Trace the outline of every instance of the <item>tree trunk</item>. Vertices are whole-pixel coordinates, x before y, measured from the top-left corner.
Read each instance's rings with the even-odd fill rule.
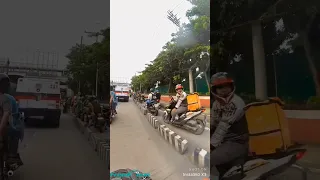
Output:
[[[168,89],[168,93],[170,93],[170,91],[172,87],[171,88],[172,84],[172,80],[170,78],[169,80]]]
[[[315,87],[316,92],[316,96],[319,97],[320,97],[320,82],[317,71],[314,61],[314,58],[312,54],[310,41],[309,38],[307,31],[306,31],[302,33],[301,32],[302,39],[303,37],[303,42],[304,48],[308,63],[309,67],[310,70],[312,75]]]
[[[208,73],[204,73],[205,80],[208,88],[208,92],[210,92],[210,85],[209,80],[207,74]]]

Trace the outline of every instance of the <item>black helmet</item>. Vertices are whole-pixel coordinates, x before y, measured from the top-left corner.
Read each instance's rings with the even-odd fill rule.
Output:
[[[10,79],[8,75],[4,73],[0,73],[0,92],[3,93],[7,93],[9,91],[10,85]]]

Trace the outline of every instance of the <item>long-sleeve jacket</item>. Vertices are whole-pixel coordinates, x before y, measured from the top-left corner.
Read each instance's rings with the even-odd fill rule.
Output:
[[[182,94],[178,94],[176,95],[177,99],[177,103],[175,107],[178,108],[181,106],[187,107],[188,106],[187,99],[187,94],[184,92],[180,93]]]
[[[213,133],[211,137],[211,143],[214,147],[218,147],[222,143],[225,141],[236,141],[240,143],[244,143],[248,141],[248,127],[245,115],[245,104],[243,100],[238,96],[234,95],[228,103],[224,104],[219,103],[217,100],[213,103],[211,113],[211,129],[210,129]]]

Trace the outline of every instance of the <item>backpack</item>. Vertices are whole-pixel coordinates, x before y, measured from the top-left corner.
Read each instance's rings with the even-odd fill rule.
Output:
[[[195,112],[193,111],[197,111],[201,109],[201,106],[199,94],[195,92],[196,93],[192,93],[188,95],[187,95],[188,111]]]
[[[245,113],[248,125],[249,135],[249,143],[250,153],[257,156],[260,155],[274,155],[280,152],[287,152],[287,150],[293,146],[293,142],[291,140],[288,121],[285,115],[283,108],[283,103],[280,99],[276,98],[269,98],[271,99],[261,102],[257,102],[249,104],[245,107],[246,112]]]

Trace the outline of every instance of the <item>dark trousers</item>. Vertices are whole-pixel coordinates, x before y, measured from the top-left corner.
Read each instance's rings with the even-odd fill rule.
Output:
[[[227,141],[218,146],[217,148],[210,152],[210,167],[211,165],[210,173],[212,178],[221,176],[229,170],[227,168],[226,172],[220,172],[222,171],[217,169],[217,166],[231,163],[232,162],[237,159],[247,156],[248,152],[248,144],[243,144],[235,142]],[[223,174],[219,174],[222,173],[224,173]]]

